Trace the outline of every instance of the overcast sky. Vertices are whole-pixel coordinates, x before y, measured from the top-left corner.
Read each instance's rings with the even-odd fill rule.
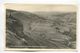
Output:
[[[17,10],[22,11],[49,11],[62,12],[75,12],[76,10],[76,6],[72,5],[63,5],[59,4],[61,5],[57,4],[59,5],[47,4],[5,4],[6,8],[9,9]]]

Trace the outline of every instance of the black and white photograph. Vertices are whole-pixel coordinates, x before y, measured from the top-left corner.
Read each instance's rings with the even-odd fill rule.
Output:
[[[28,50],[33,49],[76,49],[76,35],[77,37],[76,32],[76,14],[77,16],[76,10],[76,6],[74,5],[60,5],[56,4],[58,5],[48,4],[6,4],[5,7],[6,5],[6,10],[5,8],[6,13],[5,18],[6,16],[6,30],[5,43],[5,47],[11,49],[30,49]]]

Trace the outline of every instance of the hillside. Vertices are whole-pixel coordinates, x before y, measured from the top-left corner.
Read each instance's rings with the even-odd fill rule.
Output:
[[[74,12],[69,13],[59,12],[29,12],[19,11],[8,9],[6,11],[6,30],[7,36],[6,34],[7,39],[6,37],[7,43],[6,41],[6,46],[12,48],[10,47],[15,48],[15,47],[18,48],[44,48],[48,49],[46,48],[61,49],[76,48],[75,45],[76,47],[76,13]]]

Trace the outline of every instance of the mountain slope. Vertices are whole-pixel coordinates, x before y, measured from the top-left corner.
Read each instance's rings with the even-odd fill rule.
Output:
[[[53,14],[55,12],[51,13],[50,15],[50,12],[48,12],[44,13],[44,14],[39,14],[36,12],[37,13],[33,12],[32,13],[30,12],[18,11],[7,9],[6,12],[6,27],[7,37],[6,41],[7,39],[6,45],[7,43],[7,47],[11,47],[11,46],[15,47],[15,46],[19,47],[23,47],[24,49],[24,46],[28,48],[58,48],[56,49],[60,48],[58,49],[69,48],[76,48],[74,47],[73,47],[71,43],[72,43],[72,39],[74,39],[73,41],[75,42],[76,41],[73,36],[73,34],[76,38],[75,33],[75,25],[74,27],[75,23],[75,20],[74,20],[75,16],[74,15],[76,14],[72,13],[68,13],[62,14],[64,13],[60,14],[56,13],[56,14],[57,15]],[[73,18],[74,21],[72,21]],[[30,46],[32,47],[27,47]],[[74,30],[74,34],[73,32]],[[52,14],[54,15],[51,15]],[[55,18],[56,17],[58,18]],[[70,18],[67,18],[68,17]],[[36,47],[33,47],[34,46]],[[47,13],[47,15],[46,14]]]

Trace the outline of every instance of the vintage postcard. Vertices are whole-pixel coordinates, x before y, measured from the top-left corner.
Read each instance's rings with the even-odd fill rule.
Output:
[[[51,4],[18,4],[12,3],[14,4],[5,4],[6,18],[6,29],[5,44],[6,50],[27,50],[25,51],[30,50],[50,50],[59,49],[57,50],[64,49],[76,49],[76,35],[77,37],[76,32],[76,12],[77,14],[76,10],[76,6],[72,5],[59,5],[55,4],[57,5]]]

